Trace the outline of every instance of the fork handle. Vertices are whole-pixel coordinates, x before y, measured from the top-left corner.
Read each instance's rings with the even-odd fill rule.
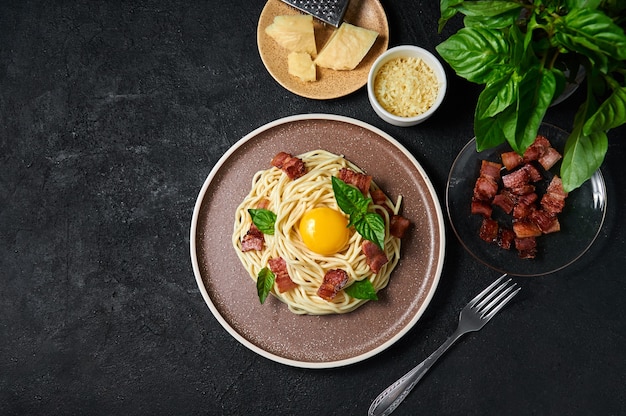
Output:
[[[392,413],[406,397],[426,373],[445,352],[463,335],[468,331],[461,331],[458,327],[451,336],[436,350],[427,358],[387,388],[374,400],[369,409],[368,416],[386,416]]]

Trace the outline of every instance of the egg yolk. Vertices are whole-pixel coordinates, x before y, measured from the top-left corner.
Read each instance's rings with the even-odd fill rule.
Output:
[[[349,238],[348,221],[346,217],[337,210],[327,207],[317,207],[305,213],[300,220],[299,231],[303,241],[310,250],[321,255],[329,255],[334,254],[341,250],[346,244]]]

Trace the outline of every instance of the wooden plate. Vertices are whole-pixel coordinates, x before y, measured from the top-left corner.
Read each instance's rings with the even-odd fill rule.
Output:
[[[280,15],[292,15],[301,14],[298,10],[278,0],[268,0],[260,16],[257,31],[257,40],[260,56],[269,73],[278,83],[288,90],[303,97],[315,99],[330,99],[345,96],[357,90],[366,84],[370,67],[379,55],[388,49],[389,29],[386,14],[380,2],[376,0],[351,1],[344,17],[344,21],[357,26],[376,31],[379,35],[376,41],[368,53],[356,68],[350,71],[338,71],[317,67],[317,82],[304,82],[288,73],[287,62],[288,51],[279,45],[269,36],[265,32],[265,28],[273,23],[274,17]],[[318,52],[337,28],[326,24],[314,18],[314,28]]]

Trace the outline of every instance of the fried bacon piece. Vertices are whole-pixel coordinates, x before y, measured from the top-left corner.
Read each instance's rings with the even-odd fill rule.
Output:
[[[322,285],[318,288],[317,295],[324,299],[328,301],[332,301],[339,291],[347,284],[348,280],[348,276],[347,272],[341,269],[332,269],[327,271],[323,279]]]
[[[558,176],[554,176],[551,181],[546,190],[546,192],[543,196],[540,203],[543,209],[551,213],[556,214],[560,213],[563,209],[565,204],[565,200],[568,194],[563,190],[562,180]]]
[[[491,178],[487,177],[479,177],[476,181],[473,194],[473,199],[481,201],[491,201],[498,191],[498,185],[496,181]]]
[[[496,181],[500,179],[501,175],[500,170],[501,172],[502,165],[498,163],[485,160],[484,159],[481,163],[480,176],[490,178]]]
[[[539,157],[538,161],[546,171],[553,167],[563,156],[555,149],[550,147],[544,150],[546,151]]]
[[[510,228],[500,227],[499,237],[498,238],[497,243],[502,249],[510,250],[514,243],[514,239],[516,238],[515,233]]]
[[[493,205],[498,207],[508,214],[511,214],[517,201],[517,196],[510,191],[503,188],[494,198],[492,204]]]
[[[536,189],[534,185],[528,184],[526,185],[521,186],[514,188],[508,188],[508,191],[512,194],[517,196],[521,196],[525,195],[532,194],[534,193]]]
[[[525,169],[519,169],[512,172],[502,176],[502,181],[505,188],[512,189],[519,188],[528,185],[530,182],[530,173]]]
[[[527,259],[531,259],[536,257],[537,250],[536,239],[535,237],[528,237],[524,238],[515,238],[514,242],[520,258]]]
[[[283,293],[292,289],[298,286],[297,284],[292,281],[287,269],[287,265],[285,260],[281,256],[276,258],[271,258],[268,262],[269,267],[275,276],[275,283],[277,284],[279,292]]]
[[[508,250],[512,247],[514,239],[516,238],[515,233],[511,229],[502,226],[496,221],[490,218],[483,218],[479,232],[479,237],[483,240],[489,243],[493,243],[504,249]]]
[[[551,148],[551,144],[545,136],[541,135],[537,135],[534,142],[529,146],[527,148],[523,155],[523,159],[525,163],[532,161],[538,161],[543,154],[545,153],[546,149]]]
[[[500,170],[503,165],[493,162],[482,160],[479,176],[475,184],[473,194],[473,200],[484,201],[491,201],[498,191],[498,181],[500,178]]]
[[[535,192],[535,187],[532,183],[541,181],[544,178],[537,168],[530,164],[525,164],[519,169],[502,176],[503,187],[509,190],[514,194],[519,195],[523,195]]]
[[[411,224],[410,220],[400,215],[395,214],[391,216],[390,223],[389,227],[391,235],[397,238],[403,238],[406,232]]]
[[[513,170],[523,163],[523,158],[518,153],[514,151],[506,152],[501,154],[501,159],[503,164],[507,171],[511,171]]]
[[[364,240],[361,246],[362,250],[366,257],[366,262],[372,271],[374,273],[378,273],[384,264],[388,262],[386,255],[383,250],[379,248],[376,244],[368,240]]]
[[[369,191],[370,185],[372,180],[372,176],[361,173],[348,168],[342,168],[338,173],[338,178],[348,184],[352,185],[356,187],[360,190],[363,195],[367,195]]]
[[[517,238],[536,237],[540,236],[542,233],[541,229],[533,222],[530,219],[524,218],[513,222],[513,230]]]
[[[499,233],[499,227],[498,222],[490,218],[484,218],[481,224],[479,235],[481,239],[489,243],[497,242]]]
[[[302,176],[306,173],[306,168],[302,160],[289,154],[285,152],[278,152],[271,161],[271,165],[280,169],[292,180],[296,179]]]
[[[537,208],[535,203],[539,196],[535,193],[530,193],[528,194],[520,195],[517,199],[516,203],[513,209],[512,215],[514,219],[521,219],[525,218],[533,212]]]
[[[370,193],[372,200],[373,204],[378,205],[383,207],[389,215],[390,216],[394,215],[394,213],[392,209],[387,205],[387,197],[385,193],[380,189],[374,189],[376,190],[371,190]]]
[[[556,215],[552,213],[541,210],[535,210],[529,215],[529,219],[535,224],[537,225],[541,232],[545,234],[560,231],[560,224]]]
[[[254,250],[259,251],[263,249],[264,240],[264,236],[262,232],[252,223],[248,231],[242,240],[242,252],[250,251]],[[257,209],[266,209],[269,205],[270,201],[264,198],[259,201],[257,205]]]
[[[492,204],[487,201],[477,200],[472,200],[471,207],[471,213],[481,215],[486,218],[490,218],[492,214],[493,209],[492,208]],[[498,196],[497,194],[494,198],[494,202]]]
[[[548,139],[542,135],[538,135],[534,143],[528,147],[524,154],[523,159],[525,162],[534,161],[538,161],[546,171],[554,166],[562,157],[558,151],[552,147]]]
[[[246,234],[242,239],[242,252],[254,250],[259,251],[263,249],[264,240],[264,236],[262,232],[252,223],[250,228]]]
[[[529,174],[530,183],[531,182],[537,182],[542,181],[543,177],[540,171],[532,164],[528,163],[523,166],[522,169],[525,169]]]

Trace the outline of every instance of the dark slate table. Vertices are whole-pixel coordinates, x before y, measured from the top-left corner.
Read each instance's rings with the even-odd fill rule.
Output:
[[[414,128],[396,128],[381,121],[370,108],[364,88],[346,97],[324,101],[302,98],[282,88],[267,72],[257,51],[256,26],[264,1],[47,1],[25,0],[0,4],[0,414],[7,415],[155,415],[190,414],[363,415],[381,390],[436,349],[455,328],[460,307],[498,275],[467,254],[448,227],[445,265],[437,292],[419,323],[395,345],[371,359],[340,369],[313,370],[286,366],[257,355],[231,337],[211,314],[197,288],[189,258],[189,230],[193,207],[201,185],[220,156],[245,134],[280,117],[303,113],[332,113],[356,118],[384,130],[409,149],[426,170],[443,202],[448,171],[458,151],[472,135],[473,108],[479,88],[456,77],[448,68],[449,92],[441,110],[429,122]],[[602,169],[607,181],[609,204],[606,222],[593,248],[570,268],[545,277],[518,279],[523,290],[514,302],[482,331],[466,337],[450,351],[397,411],[397,415],[625,415],[626,329],[625,127],[610,132],[610,148]],[[383,1],[390,27],[390,47],[409,42],[431,50],[455,30],[454,24],[437,34],[438,1]],[[567,129],[584,94],[582,90],[547,114],[547,121]]]

